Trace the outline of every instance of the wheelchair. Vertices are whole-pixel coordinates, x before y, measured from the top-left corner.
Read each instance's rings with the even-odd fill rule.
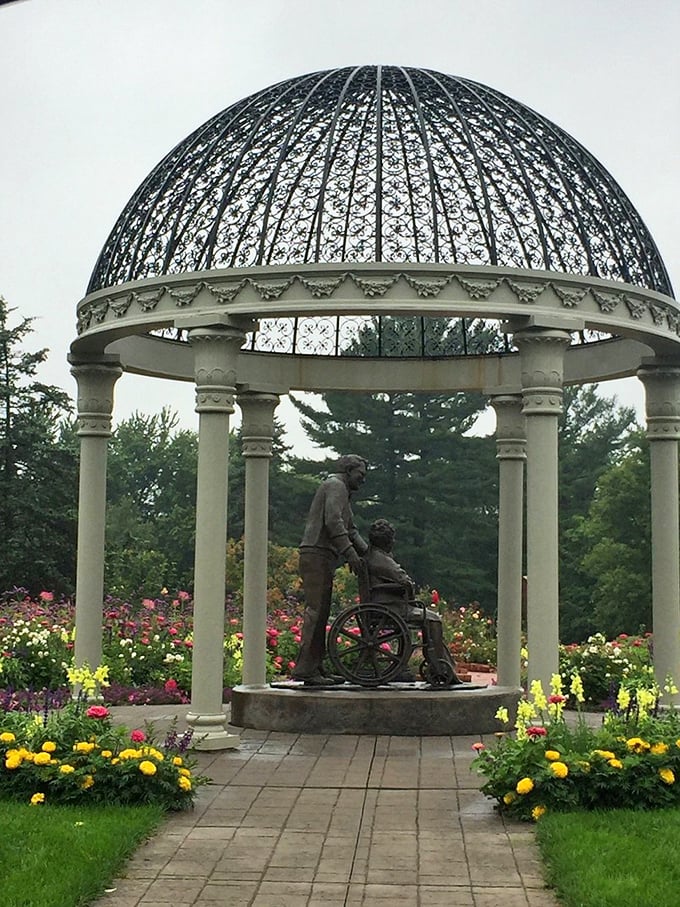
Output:
[[[418,671],[421,678],[433,689],[450,687],[454,680],[454,671],[448,662],[437,658],[428,635],[425,604],[415,600],[405,601],[407,617],[401,615],[398,607],[371,601],[371,594],[403,591],[403,587],[389,584],[369,588],[368,571],[363,560],[359,570],[359,602],[344,609],[334,620],[328,633],[327,642],[328,655],[334,671],[350,683],[366,687],[376,687],[394,682],[407,668],[414,651],[421,649],[423,657]]]

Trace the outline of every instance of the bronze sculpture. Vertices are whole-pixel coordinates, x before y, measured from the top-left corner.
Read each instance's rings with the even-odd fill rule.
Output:
[[[412,579],[394,558],[392,552],[396,533],[391,523],[383,519],[379,519],[373,522],[369,530],[369,547],[364,559],[368,574],[369,598],[372,603],[389,605],[409,624],[425,622],[424,628],[434,659],[448,665],[452,674],[451,684],[458,684],[462,682],[456,675],[455,666],[448,649],[443,640],[443,630],[441,617],[437,612],[423,607],[420,603],[415,601],[415,586]]]
[[[303,681],[306,686],[323,686],[336,682],[343,683],[343,678],[329,676],[322,665],[326,649],[326,627],[330,612],[334,572],[343,561],[348,563],[351,570],[356,573],[361,565],[360,557],[368,551],[368,546],[355,528],[350,504],[351,494],[360,488],[366,478],[367,460],[357,455],[351,454],[340,457],[336,464],[336,472],[324,480],[317,490],[310,508],[300,546],[300,571],[305,597],[305,608],[300,647],[295,667],[291,675],[292,679]]]

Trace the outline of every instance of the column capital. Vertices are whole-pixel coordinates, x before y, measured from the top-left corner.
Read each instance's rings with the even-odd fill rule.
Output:
[[[242,452],[244,457],[261,457],[270,458],[272,453],[273,425],[273,418],[275,409],[279,402],[279,396],[275,394],[262,392],[246,392],[238,395],[237,401],[242,413]]]
[[[680,437],[680,365],[663,362],[650,362],[645,364],[636,372],[645,389],[645,404],[647,427],[646,435],[650,441],[668,440],[677,441]]]
[[[490,402],[496,413],[496,437],[497,459],[526,459],[526,424],[523,412],[523,398],[521,394],[500,394],[491,396]]]
[[[529,328],[515,333],[512,337],[520,352],[521,376],[525,415],[548,415],[559,416],[562,412],[562,391],[564,355],[571,341],[569,331],[546,328]]]
[[[82,437],[87,436],[107,438],[111,436],[111,424],[114,396],[114,385],[123,372],[119,357],[108,356],[99,358],[78,358],[69,356],[71,372],[77,383],[77,434]]]
[[[245,339],[246,333],[243,327],[231,324],[194,327],[188,330],[188,340],[194,352],[194,367],[196,387],[196,412],[201,413],[220,412],[230,414],[234,412],[234,396],[236,392],[236,366],[239,352]]]

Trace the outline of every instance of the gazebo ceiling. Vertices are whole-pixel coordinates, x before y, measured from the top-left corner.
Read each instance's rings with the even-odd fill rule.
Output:
[[[178,144],[152,171],[127,204],[102,251],[91,278],[87,292],[139,279],[215,269],[301,264],[394,262],[495,266],[582,275],[621,281],[672,296],[669,279],[652,237],[623,191],[600,163],[572,137],[538,113],[485,85],[427,70],[392,66],[360,66],[313,73],[276,84],[226,108]]]
[[[509,335],[526,326],[562,327],[573,335],[566,371],[568,381],[602,380],[635,373],[642,355],[675,355],[680,341],[680,314],[662,259],[647,228],[619,185],[582,145],[541,115],[485,85],[427,70],[387,66],[359,66],[304,75],[267,88],[225,109],[177,145],[154,169],[126,205],[98,259],[85,297],[78,305],[78,337],[72,345],[73,357],[117,353],[128,371],[191,380],[191,351],[181,342],[192,325],[223,324],[234,318],[247,333],[240,364],[246,383],[284,392],[324,387],[379,388],[479,388],[517,383],[517,362]],[[345,361],[386,364],[367,375]]]

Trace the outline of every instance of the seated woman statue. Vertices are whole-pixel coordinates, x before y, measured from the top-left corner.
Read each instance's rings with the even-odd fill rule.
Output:
[[[372,522],[368,535],[369,547],[363,557],[367,569],[370,601],[379,604],[384,604],[395,609],[404,620],[411,624],[416,621],[423,622],[423,606],[415,601],[415,586],[413,580],[397,562],[392,555],[395,533],[393,525],[383,518]],[[443,629],[440,614],[428,608],[425,612],[426,633],[432,647],[436,659],[446,662],[450,667],[453,674],[452,684],[458,684],[462,682],[455,673],[455,666],[448,649],[443,640]]]

